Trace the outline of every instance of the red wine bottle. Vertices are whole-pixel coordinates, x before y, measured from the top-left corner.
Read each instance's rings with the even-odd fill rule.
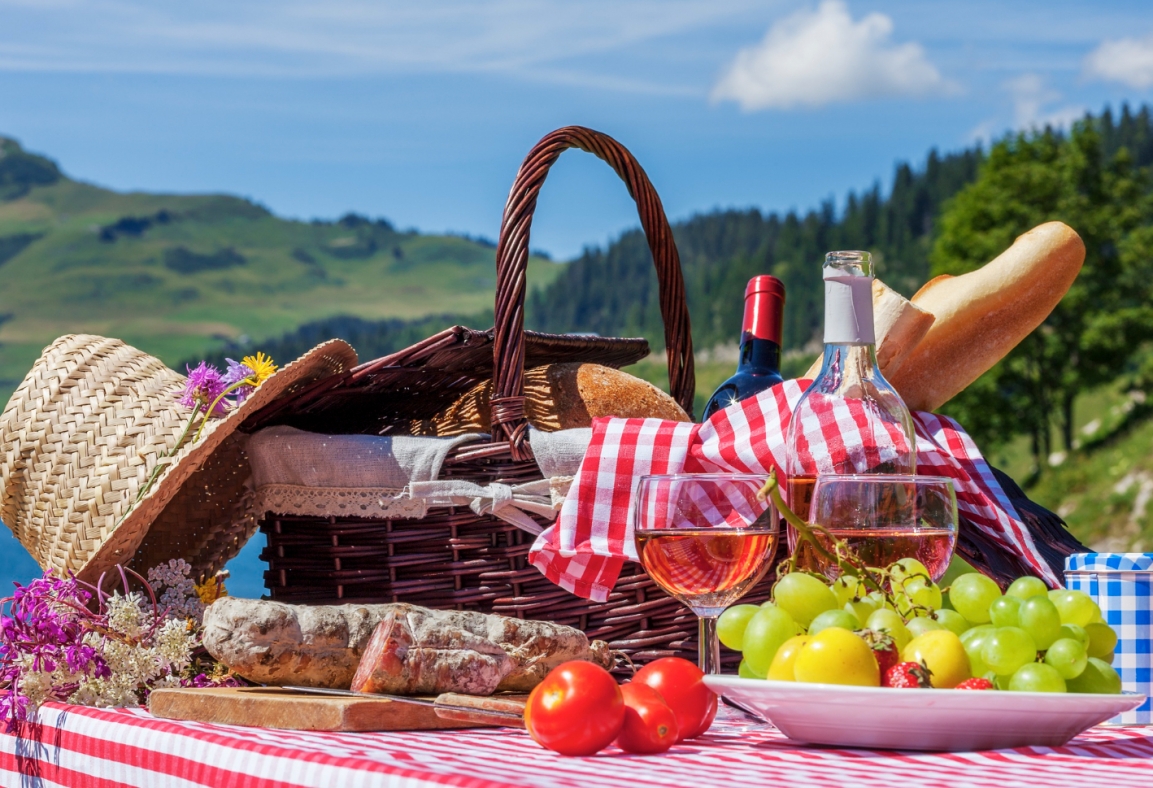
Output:
[[[707,419],[717,411],[752,396],[783,381],[780,373],[781,337],[785,289],[781,280],[769,275],[761,275],[751,279],[746,287],[738,369],[735,374],[718,387],[705,406],[703,418]]]

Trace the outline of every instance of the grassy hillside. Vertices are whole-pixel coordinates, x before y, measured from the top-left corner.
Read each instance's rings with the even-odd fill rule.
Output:
[[[23,151],[15,142],[0,138],[0,401],[5,401],[46,344],[65,332],[89,332],[122,338],[172,363],[207,354],[228,342],[275,337],[308,322],[343,314],[368,319],[417,318],[433,314],[481,312],[492,307],[495,284],[494,248],[483,241],[397,230],[386,221],[349,215],[335,222],[284,220],[248,200],[222,195],[175,195],[116,192],[67,178],[50,160]],[[530,282],[541,284],[551,281],[559,267],[540,257],[531,259]]]

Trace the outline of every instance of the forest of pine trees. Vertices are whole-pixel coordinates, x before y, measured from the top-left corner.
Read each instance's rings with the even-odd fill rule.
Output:
[[[899,292],[911,296],[929,277],[929,254],[934,238],[935,220],[950,197],[975,179],[985,153],[980,146],[944,155],[932,150],[921,168],[898,164],[891,191],[885,196],[878,185],[861,194],[850,194],[840,215],[830,201],[805,214],[763,214],[757,210],[728,210],[695,216],[673,226],[684,274],[696,348],[705,348],[738,340],[743,288],[750,276],[770,272],[783,280],[787,290],[784,347],[793,350],[819,340],[823,314],[823,290],[819,271],[825,252],[836,249],[862,249],[874,252],[879,277]],[[627,232],[607,247],[586,250],[550,287],[533,292],[526,310],[529,327],[556,332],[576,330],[619,336],[645,335],[656,346],[664,345],[655,278],[646,242],[639,229]],[[1101,137],[1106,159],[1124,146],[1138,167],[1153,165],[1153,116],[1148,105],[1133,113],[1126,104],[1117,116],[1108,109],[1092,120]]]
[[[839,214],[831,200],[806,214],[765,214],[756,209],[719,211],[695,216],[673,225],[685,279],[695,345],[699,349],[738,340],[744,285],[753,274],[771,273],[783,279],[787,288],[784,337],[786,351],[819,342],[824,307],[820,268],[825,252],[836,249],[864,249],[875,253],[879,277],[899,291],[910,296],[928,279],[937,218],[950,198],[975,179],[986,153],[978,146],[955,153],[930,152],[922,166],[898,165],[890,192],[884,195],[879,184],[861,194],[850,194]],[[528,328],[553,332],[583,331],[608,336],[646,336],[655,348],[663,347],[663,332],[650,253],[640,229],[625,232],[605,248],[591,248],[570,264],[551,286],[531,292],[526,310]],[[491,325],[492,314],[444,315],[412,321],[370,321],[339,317],[310,324],[261,346],[278,358],[292,358],[324,337],[339,336],[351,341],[364,361],[393,352],[456,322],[478,328]],[[1153,165],[1153,114],[1147,105],[1134,112],[1124,105],[1118,114],[1107,109],[1090,120],[1100,136],[1103,155],[1108,158],[1124,147],[1137,167]]]

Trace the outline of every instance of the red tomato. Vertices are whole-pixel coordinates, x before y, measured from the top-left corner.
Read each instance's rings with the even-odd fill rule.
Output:
[[[625,705],[624,725],[616,740],[617,745],[627,752],[642,754],[663,753],[679,740],[676,716],[657,691],[645,684],[639,684],[634,681],[621,687]]]
[[[532,738],[543,747],[567,756],[585,756],[595,754],[613,741],[621,731],[624,721],[625,708],[622,693],[615,679],[600,666],[584,661],[569,661],[554,668],[529,696],[525,711],[525,725]]]
[[[645,684],[657,690],[676,715],[679,729],[679,741],[696,737],[707,730],[714,719],[717,709],[717,695],[703,683],[704,674],[695,664],[677,657],[666,657],[654,661],[641,668],[634,676],[633,682]]]

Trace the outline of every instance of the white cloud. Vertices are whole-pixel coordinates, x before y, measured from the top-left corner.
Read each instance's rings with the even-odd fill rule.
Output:
[[[0,71],[200,74],[226,76],[340,77],[400,73],[493,73],[525,80],[628,92],[702,95],[702,86],[686,87],[652,69],[640,74],[607,57],[625,57],[652,43],[721,23],[757,8],[758,0],[582,0],[581,4],[558,0],[333,0],[245,0],[200,0],[195,3],[158,3],[153,0],[0,0]]]
[[[1110,81],[1120,82],[1134,88],[1144,88],[1153,87],[1153,31],[1143,38],[1126,38],[1104,41],[1086,57],[1084,64],[1084,73],[1087,77]]]
[[[1005,87],[1013,100],[1014,127],[1020,129],[1041,129],[1048,125],[1057,128],[1065,128],[1084,114],[1086,108],[1075,105],[1067,105],[1055,108],[1050,106],[1063,98],[1061,93],[1049,87],[1042,76],[1034,73],[1026,73],[1006,82]]]
[[[1044,77],[1035,73],[1024,73],[1005,82],[1001,87],[1008,95],[1012,105],[1012,121],[1007,125],[1002,118],[991,118],[984,120],[971,131],[969,136],[972,141],[988,144],[995,140],[1002,132],[1010,130],[1041,130],[1048,126],[1058,129],[1065,129],[1085,114],[1086,108],[1080,105],[1068,104],[1057,106],[1064,98],[1063,94],[1049,86]]]
[[[928,60],[922,47],[914,42],[898,44],[889,41],[894,26],[891,17],[875,12],[854,22],[843,0],[824,0],[815,11],[801,10],[773,24],[759,44],[741,50],[711,92],[713,100],[734,100],[746,111],[774,108],[813,107],[836,102],[893,96],[915,96],[952,88]]]

